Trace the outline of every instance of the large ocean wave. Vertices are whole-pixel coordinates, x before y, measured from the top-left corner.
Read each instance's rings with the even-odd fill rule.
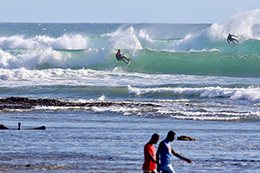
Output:
[[[163,24],[130,24],[116,25],[118,28],[105,32],[89,34],[89,30],[85,32],[76,30],[55,36],[51,34],[55,32],[56,25],[50,25],[45,31],[49,34],[37,35],[21,34],[0,36],[0,68],[7,69],[16,69],[23,68],[31,70],[38,69],[65,68],[78,69],[85,68],[97,70],[112,70],[119,66],[123,66],[123,63],[115,60],[115,53],[119,47],[127,57],[132,57],[132,63],[127,70],[132,72],[145,73],[181,74],[200,75],[212,75],[250,77],[260,77],[259,63],[260,53],[260,25],[256,23],[259,16],[259,9],[250,11],[242,12],[232,17],[224,23],[220,24],[215,23],[210,25],[186,24],[167,25]],[[235,34],[240,41],[238,45],[234,47],[226,42],[226,37],[230,33]],[[94,33],[95,27],[91,26]]]

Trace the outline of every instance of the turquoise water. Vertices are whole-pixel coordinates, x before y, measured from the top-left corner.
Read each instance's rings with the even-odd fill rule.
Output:
[[[217,34],[213,25],[200,24],[187,24],[179,25],[173,24],[163,25],[156,34],[154,30],[159,28],[159,24],[136,24],[134,25],[104,24],[21,24],[11,23],[13,24],[2,24],[2,36],[0,41],[2,50],[1,54],[3,58],[0,63],[0,67],[7,69],[23,68],[30,69],[69,68],[73,69],[88,68],[96,70],[112,69],[121,64],[115,61],[114,55],[117,49],[121,48],[126,55],[132,58],[134,64],[127,70],[131,72],[146,73],[157,73],[197,75],[227,76],[244,77],[259,77],[259,48],[260,44],[259,37],[259,25],[251,25],[245,35],[238,35],[240,41],[238,45],[234,47],[227,44],[226,39],[227,32],[219,30]],[[172,34],[162,35],[163,31],[168,33],[170,29],[176,31]],[[179,30],[183,34],[174,34]],[[20,28],[20,32],[16,31]],[[224,27],[220,25],[219,28]],[[15,30],[9,28],[16,28]]]
[[[38,172],[48,170],[52,172],[140,172],[143,160],[143,147],[153,133],[158,133],[162,140],[169,130],[175,130],[177,135],[186,135],[199,139],[194,142],[175,141],[173,144],[177,151],[195,162],[189,165],[175,158],[173,160],[174,168],[179,172],[259,172],[259,150],[260,90],[259,67],[260,25],[253,21],[259,18],[258,9],[233,16],[225,22],[220,24],[104,24],[78,23],[0,23],[0,98],[15,96],[34,98],[51,98],[81,102],[107,102],[149,103],[158,105],[158,107],[126,107],[122,106],[96,107],[52,107],[38,106],[28,110],[1,110],[0,123],[15,129],[18,121],[22,122],[23,127],[46,126],[46,131],[12,130],[1,131],[0,164],[0,171],[13,172],[23,171]],[[128,57],[132,59],[131,65],[125,70],[124,63],[116,60],[115,55],[118,48]],[[229,45],[226,40],[228,33],[236,34],[239,43],[235,46]]]

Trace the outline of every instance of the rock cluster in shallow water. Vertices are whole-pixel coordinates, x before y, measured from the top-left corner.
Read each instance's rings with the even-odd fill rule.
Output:
[[[10,97],[6,98],[1,98],[0,101],[0,110],[7,109],[29,109],[35,106],[52,106],[71,107],[77,106],[86,107],[107,107],[111,106],[130,107],[159,107],[159,106],[154,104],[148,103],[143,103],[123,102],[117,102],[105,101],[89,102],[85,103],[75,102],[63,101],[56,99],[41,99],[43,98],[36,99],[32,99],[25,97]]]

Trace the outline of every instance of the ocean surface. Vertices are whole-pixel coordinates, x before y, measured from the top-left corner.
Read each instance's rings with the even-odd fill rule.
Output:
[[[175,151],[192,160],[191,165],[175,157],[171,161],[176,172],[206,173],[225,172],[257,173],[260,169],[260,24],[255,22],[260,18],[259,9],[233,15],[223,23],[203,24],[167,24],[71,23],[0,23],[0,98],[8,97],[49,98],[66,101],[85,102],[151,103],[159,106],[153,107],[129,107],[119,106],[97,107],[57,107],[37,106],[27,110],[7,109],[0,111],[0,123],[14,130],[0,130],[0,172],[132,172],[142,172],[143,156],[143,148],[153,133],[158,133],[161,137],[160,141],[165,138],[169,130],[175,131],[177,136],[186,135],[197,139],[194,141],[173,141],[172,145]],[[133,61],[126,69],[124,62],[116,60],[115,55],[118,49]],[[45,125],[47,130],[16,130],[18,121],[22,123],[22,129]],[[229,33],[234,34],[239,41],[238,45],[228,44],[226,38]]]

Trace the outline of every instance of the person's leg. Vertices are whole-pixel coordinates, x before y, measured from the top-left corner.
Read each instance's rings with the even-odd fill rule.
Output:
[[[129,61],[129,59],[124,56],[122,56],[122,60],[127,64]],[[126,58],[127,62],[125,60]]]
[[[123,58],[123,61],[127,64],[129,62],[126,62]]]
[[[161,166],[162,173],[175,173],[174,169],[173,169],[172,165],[166,165],[162,167]]]

